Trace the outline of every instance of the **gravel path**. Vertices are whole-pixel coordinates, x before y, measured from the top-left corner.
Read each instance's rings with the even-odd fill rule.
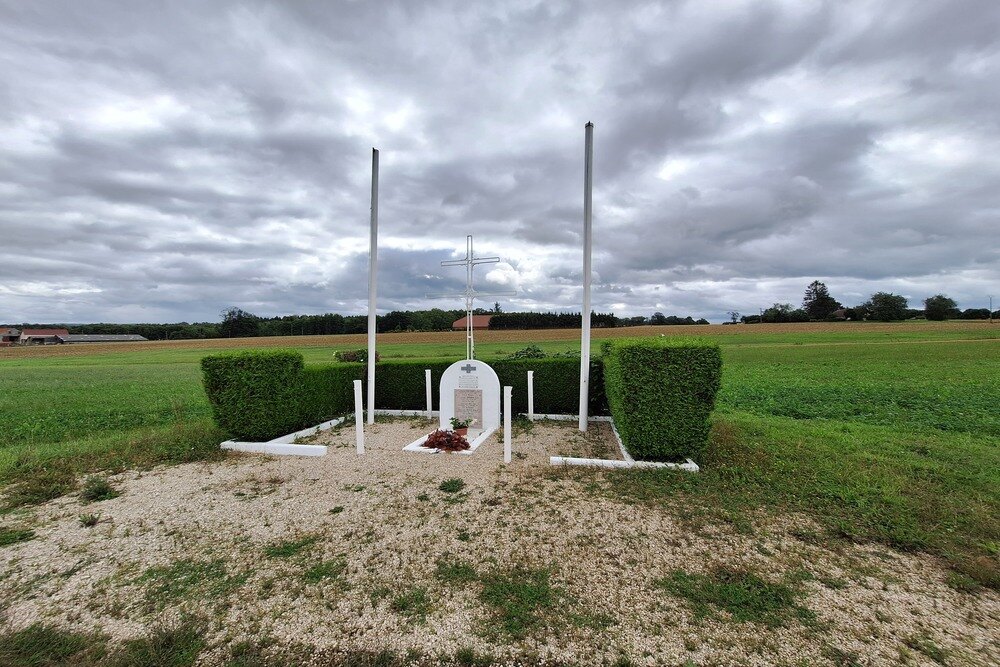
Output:
[[[422,420],[384,420],[367,430],[367,455],[355,456],[353,427],[327,432],[316,440],[332,445],[326,458],[232,456],[220,463],[187,465],[114,476],[121,497],[87,506],[70,496],[4,519],[4,523],[35,528],[36,540],[0,548],[0,626],[18,629],[40,620],[79,630],[101,630],[117,640],[143,635],[151,626],[193,613],[211,620],[208,640],[219,648],[202,654],[203,665],[221,661],[227,642],[273,636],[279,646],[300,642],[321,651],[389,649],[450,656],[463,647],[513,661],[608,665],[625,656],[635,664],[849,664],[852,656],[865,665],[934,664],[929,647],[940,650],[949,664],[1000,665],[1000,596],[993,592],[962,594],[945,585],[946,572],[933,558],[899,553],[877,545],[826,544],[804,537],[817,528],[802,516],[754,517],[752,534],[741,534],[725,523],[693,520],[684,506],[655,509],[627,504],[593,491],[604,478],[601,473],[549,468],[549,455],[617,457],[609,427],[600,423],[584,438],[571,423],[543,422],[515,433],[513,464],[502,466],[502,447],[495,436],[471,456],[402,453],[401,448],[432,428]],[[779,627],[733,622],[722,612],[699,618],[688,603],[663,591],[653,583],[676,569],[701,574],[718,565],[746,568],[773,582],[796,580],[801,605],[816,616],[808,624],[792,618]],[[520,638],[501,631],[497,610],[481,599],[483,577],[509,575],[519,569],[547,572],[554,602]],[[448,580],[441,565],[470,564],[478,579]],[[102,521],[90,529],[80,525],[80,513],[99,513]],[[465,485],[451,494],[438,487],[453,477]]]

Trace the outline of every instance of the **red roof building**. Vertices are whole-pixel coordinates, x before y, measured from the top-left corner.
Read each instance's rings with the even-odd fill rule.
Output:
[[[472,315],[472,326],[473,330],[487,330],[492,317],[491,315]],[[455,330],[466,330],[468,323],[468,317],[464,317],[453,322],[452,329]]]
[[[59,344],[58,336],[69,336],[67,329],[22,329],[19,339],[20,344]]]

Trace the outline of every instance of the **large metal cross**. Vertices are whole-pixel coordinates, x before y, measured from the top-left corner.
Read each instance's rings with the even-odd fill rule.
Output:
[[[441,294],[427,294],[428,298],[464,298],[466,306],[467,315],[466,319],[467,359],[474,359],[473,314],[473,299],[484,297],[513,296],[517,295],[515,291],[487,293],[478,292],[474,289],[473,280],[473,269],[475,265],[500,263],[500,257],[475,257],[473,250],[473,235],[467,235],[467,252],[465,258],[440,262],[442,266],[466,266],[467,282],[465,291],[461,293]]]

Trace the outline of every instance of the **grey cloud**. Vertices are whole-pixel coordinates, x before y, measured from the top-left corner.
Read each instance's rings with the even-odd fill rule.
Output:
[[[840,300],[857,300],[878,289],[943,291],[972,307],[1000,280],[998,243],[1000,155],[1000,6],[988,0],[971,0],[958,8],[942,3],[761,2],[736,9],[703,2],[463,3],[456,0],[425,3],[137,3],[8,3],[0,12],[0,300],[0,320],[214,319],[225,305],[241,305],[264,315],[321,311],[362,312],[365,307],[369,150],[381,148],[380,308],[455,307],[423,295],[460,289],[463,276],[438,266],[472,232],[480,249],[508,260],[522,292],[504,307],[580,308],[583,124],[595,121],[595,309],[633,315],[658,310],[715,318],[780,300],[797,301],[811,279],[825,279]],[[682,166],[661,173],[668,159]]]

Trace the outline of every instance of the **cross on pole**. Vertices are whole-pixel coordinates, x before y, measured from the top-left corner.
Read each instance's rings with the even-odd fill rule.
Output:
[[[500,257],[475,257],[473,249],[473,235],[467,235],[467,255],[462,259],[442,261],[440,266],[465,266],[467,275],[466,289],[463,293],[440,294],[427,294],[428,298],[461,298],[465,300],[467,314],[466,325],[467,359],[474,359],[473,314],[473,302],[476,297],[484,297],[513,296],[517,293],[513,291],[488,293],[477,292],[474,288],[473,281],[473,268],[478,265],[500,263]]]

